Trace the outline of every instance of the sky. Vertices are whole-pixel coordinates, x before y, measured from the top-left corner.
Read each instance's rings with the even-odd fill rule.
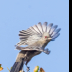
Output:
[[[54,25],[58,25],[58,28],[61,28],[60,35],[55,41],[51,41],[46,47],[47,49],[48,47],[50,51],[52,52],[48,55],[42,52],[42,53],[32,58],[32,59],[28,64],[28,65],[30,68],[30,72],[33,72],[33,70],[38,64],[38,66],[43,68],[45,71],[46,72],[69,72],[69,0],[0,0],[0,65],[1,63],[3,68],[5,68],[0,72],[8,72],[7,67],[9,68],[12,67],[16,59],[17,54],[21,51],[15,50],[15,45],[20,41],[19,38],[18,33],[19,35],[19,31],[24,30],[25,30],[31,26],[32,26],[38,23],[39,22],[41,22],[43,24],[44,22],[53,23]],[[24,69],[26,72],[26,68],[24,65]]]

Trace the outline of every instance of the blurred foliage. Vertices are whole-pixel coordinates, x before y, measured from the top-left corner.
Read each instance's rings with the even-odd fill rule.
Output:
[[[11,66],[10,70],[7,66],[7,68],[9,71],[10,72],[10,71],[12,68]]]
[[[4,70],[3,69],[3,66],[2,68],[0,63],[0,71]]]
[[[34,68],[34,72],[38,72],[39,68],[39,66],[37,66]]]
[[[12,68],[11,66],[10,70],[7,66],[7,68],[9,71],[10,72],[10,71]],[[21,72],[22,72],[22,71],[18,71]],[[23,72],[24,72],[25,71],[23,71]]]
[[[42,69],[44,68],[40,68],[40,69],[39,71],[39,66],[37,66],[34,68],[34,72],[46,72]],[[7,68],[9,71],[10,72],[10,71],[12,68],[11,66],[10,70],[9,70],[8,66]],[[23,71],[18,71],[21,72]],[[1,68],[1,64],[0,66]],[[23,72],[25,72],[24,70]]]
[[[45,72],[42,67],[41,69],[40,67],[40,71],[38,72]]]
[[[45,72],[42,67],[41,69],[40,67],[40,70],[39,70],[39,66],[36,66],[34,70],[34,72],[38,72],[38,69],[39,71],[40,72]]]

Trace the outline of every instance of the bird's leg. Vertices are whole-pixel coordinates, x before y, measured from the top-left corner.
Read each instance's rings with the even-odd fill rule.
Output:
[[[27,72],[30,70],[30,67],[27,67]]]
[[[25,64],[27,68],[27,70],[26,68],[27,72],[30,70],[30,66],[29,68],[26,63]]]
[[[27,72],[30,70],[30,66],[29,68],[26,63],[25,64],[27,68]]]
[[[27,68],[27,72],[30,70],[30,67],[27,66],[27,63],[31,60],[27,60],[25,63],[25,64]],[[26,57],[26,59],[27,59],[27,58]]]

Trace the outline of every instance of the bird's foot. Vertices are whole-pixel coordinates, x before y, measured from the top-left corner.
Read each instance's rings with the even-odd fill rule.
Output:
[[[27,66],[27,72],[29,72],[30,68],[30,67]]]
[[[38,49],[38,51],[45,52],[43,53],[50,54],[50,52],[47,47],[47,49],[40,48],[42,49]]]
[[[44,51],[43,52],[47,54],[50,54],[50,51],[48,49],[44,49]]]

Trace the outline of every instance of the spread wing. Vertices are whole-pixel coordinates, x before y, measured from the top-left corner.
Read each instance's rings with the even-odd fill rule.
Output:
[[[56,38],[60,35],[59,31],[62,30],[60,28],[58,29],[56,28],[59,26],[55,25],[54,27],[52,23],[47,26],[47,22],[44,22],[43,26],[40,21],[38,24],[31,27],[26,30],[19,31],[21,32],[19,34],[20,38],[20,42],[16,44],[19,46],[22,45],[30,45],[34,43],[40,39],[40,37],[41,39],[44,32],[45,32],[49,33],[52,38],[52,41],[56,39],[54,38]]]
[[[42,31],[43,33],[42,28],[42,26],[40,22],[38,24],[31,27],[26,30],[19,31],[21,32],[19,34],[20,38],[20,42],[17,44],[18,46],[23,45],[30,45],[37,41],[42,37]]]

